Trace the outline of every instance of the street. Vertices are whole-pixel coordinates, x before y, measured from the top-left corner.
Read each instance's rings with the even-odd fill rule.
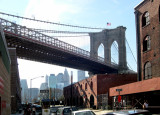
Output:
[[[104,110],[98,109],[100,110],[94,110],[92,109],[93,112],[97,115],[99,115],[110,112],[113,112],[113,110]],[[10,114],[13,115],[24,115],[24,111],[20,112],[22,113]],[[40,115],[38,113],[35,115]]]

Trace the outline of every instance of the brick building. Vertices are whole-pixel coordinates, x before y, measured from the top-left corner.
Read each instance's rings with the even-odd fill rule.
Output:
[[[21,104],[21,88],[19,74],[18,65],[16,53],[16,49],[14,48],[9,48],[9,52],[11,60],[11,112],[14,113],[20,108]]]
[[[87,107],[87,108],[95,106],[97,108],[101,108],[103,105],[108,107],[112,105],[112,102],[111,97],[107,96],[109,95],[109,88],[112,87],[123,84],[125,84],[137,81],[137,74],[98,74],[100,75],[95,75],[93,76],[78,82],[69,86],[64,88],[65,105],[74,105],[83,107]],[[103,102],[103,99],[107,99],[105,101],[106,103]]]
[[[7,47],[7,46],[4,36],[2,29],[1,31],[1,26],[0,28],[0,115],[10,115],[11,111],[10,107],[11,101],[10,83],[10,66],[11,62],[9,54]]]
[[[119,94],[115,91],[117,88],[122,89],[121,94],[127,102],[128,102],[126,106],[137,107],[142,108],[141,104],[143,104],[145,99],[146,100],[147,100],[149,104],[149,108],[159,108],[160,111],[160,98],[159,100],[160,93],[160,0],[143,0],[140,4],[135,7],[135,19],[136,23],[137,43],[137,56],[138,60],[137,65],[138,63],[138,70],[137,68],[138,74],[138,82],[133,83],[121,86],[111,88],[110,91],[110,96],[116,96]]]

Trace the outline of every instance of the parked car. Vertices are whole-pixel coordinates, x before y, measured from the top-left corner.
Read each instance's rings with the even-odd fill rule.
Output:
[[[41,105],[35,105],[36,113],[36,114],[41,115],[42,113],[42,109]]]
[[[153,115],[147,110],[133,109],[135,110],[122,110],[108,113],[102,115]]]
[[[70,115],[72,111],[77,111],[79,109],[75,107],[70,108],[72,107],[60,107],[59,109],[58,107],[57,114],[58,115]]]
[[[89,110],[81,110],[77,111],[72,111],[72,115],[96,115],[93,111]]]
[[[57,111],[59,107],[50,107],[50,115],[56,115],[57,113]]]

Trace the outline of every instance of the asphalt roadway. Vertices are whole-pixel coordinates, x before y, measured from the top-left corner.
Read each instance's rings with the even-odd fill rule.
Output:
[[[105,113],[112,112],[114,111],[112,110],[100,110],[102,109],[96,110],[92,109],[92,111],[97,115],[101,115]],[[24,115],[23,110],[22,113],[10,114],[13,115]],[[38,115],[38,114],[37,113],[37,115]]]

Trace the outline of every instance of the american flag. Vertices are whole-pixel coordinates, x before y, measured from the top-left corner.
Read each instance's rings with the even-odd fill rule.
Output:
[[[111,23],[107,22],[107,26],[111,26]]]

